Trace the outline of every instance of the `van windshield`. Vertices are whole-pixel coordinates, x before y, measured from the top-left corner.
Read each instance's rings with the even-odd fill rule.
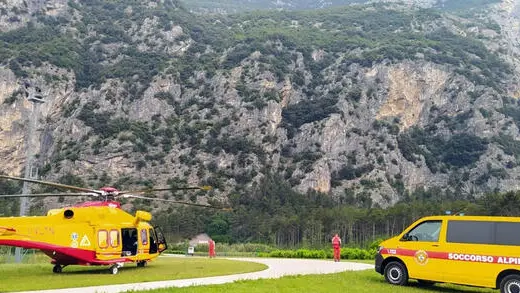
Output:
[[[423,222],[419,224],[410,231],[403,236],[402,241],[417,241],[434,242],[438,242],[439,238],[441,226],[442,221],[438,220],[439,221],[429,221]]]

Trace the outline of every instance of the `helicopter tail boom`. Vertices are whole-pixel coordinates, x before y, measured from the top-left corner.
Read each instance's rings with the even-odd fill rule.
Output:
[[[36,249],[41,251],[51,258],[51,263],[58,263],[62,265],[109,265],[120,262],[131,262],[131,259],[123,258],[119,258],[107,260],[100,260],[96,258],[96,252],[92,250],[55,245],[44,242],[27,240],[5,239],[0,238],[0,245],[15,247],[19,247],[27,249]]]

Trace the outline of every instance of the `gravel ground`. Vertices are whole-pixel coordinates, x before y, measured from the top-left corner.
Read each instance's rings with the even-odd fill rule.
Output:
[[[131,290],[145,290],[169,287],[182,287],[204,285],[230,283],[239,280],[250,280],[272,278],[277,278],[290,275],[325,274],[336,273],[346,271],[353,271],[370,269],[374,269],[374,265],[361,263],[345,262],[334,262],[330,260],[296,259],[256,258],[225,258],[233,260],[256,262],[267,265],[269,268],[262,271],[241,274],[200,278],[186,279],[166,281],[159,281],[138,283],[110,285],[49,290],[18,292],[19,293],[33,293],[37,292],[42,293],[112,293],[125,292]]]

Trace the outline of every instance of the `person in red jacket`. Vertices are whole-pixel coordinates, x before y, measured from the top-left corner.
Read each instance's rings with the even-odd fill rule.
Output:
[[[209,257],[211,258],[215,257],[215,242],[213,240],[209,240]]]
[[[340,256],[341,238],[337,235],[339,234],[335,234],[335,235],[332,239],[332,244],[334,252],[334,260],[335,262],[339,262],[340,260]]]

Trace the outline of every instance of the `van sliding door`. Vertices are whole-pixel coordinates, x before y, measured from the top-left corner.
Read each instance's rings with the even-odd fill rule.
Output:
[[[461,219],[448,220],[446,241],[447,249],[450,253],[451,265],[446,268],[447,277],[449,282],[479,286],[495,286],[496,276],[502,271],[508,269],[516,269],[520,263],[518,257],[520,254],[520,223],[516,222],[488,221],[473,221]]]

